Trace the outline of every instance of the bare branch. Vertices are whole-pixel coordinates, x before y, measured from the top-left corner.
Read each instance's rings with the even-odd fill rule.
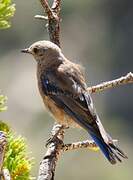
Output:
[[[51,43],[52,42],[56,44],[60,47],[60,35],[59,37],[60,29],[60,14],[61,4],[61,0],[54,0],[52,6],[53,7],[50,7],[47,0],[40,0],[41,4],[44,9],[46,14],[47,14],[48,20],[48,30]],[[38,19],[43,19],[43,20],[47,18],[43,18],[46,16],[43,17],[39,15],[40,16],[36,15],[38,16],[34,16]]]
[[[54,0],[51,8],[52,8],[52,9],[59,17],[61,6],[61,0]]]
[[[133,73],[129,72],[127,75],[114,80],[101,83],[95,86],[89,87],[88,90],[90,93],[97,93],[103,91],[107,89],[114,88],[118,86],[127,84],[132,83],[133,83]]]
[[[49,5],[47,0],[40,0],[41,4],[44,9],[46,14],[47,14],[50,19],[53,18],[53,13]]]

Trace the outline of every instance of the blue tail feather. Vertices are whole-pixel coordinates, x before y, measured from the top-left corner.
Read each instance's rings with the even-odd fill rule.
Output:
[[[111,164],[115,164],[116,162],[114,157],[112,160],[110,156],[111,150],[107,144],[101,139],[99,138],[95,135],[91,133],[92,134],[90,134],[93,139],[97,145],[98,147],[99,145],[99,147],[103,153],[106,158],[111,162],[113,163]]]
[[[93,133],[89,133],[97,145],[101,150],[106,158],[108,159],[111,164],[116,164],[116,160],[120,161],[118,162],[122,162],[122,161],[119,157],[119,156],[123,158],[127,158],[127,157],[123,152],[123,151],[118,148],[113,142],[113,141],[108,144],[103,141],[105,140],[101,137],[98,137],[94,134]],[[112,140],[111,138],[110,136],[110,140]]]

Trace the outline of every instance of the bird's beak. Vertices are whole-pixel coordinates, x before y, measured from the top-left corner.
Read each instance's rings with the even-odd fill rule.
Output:
[[[31,53],[28,48],[26,49],[22,49],[21,52],[24,53]]]

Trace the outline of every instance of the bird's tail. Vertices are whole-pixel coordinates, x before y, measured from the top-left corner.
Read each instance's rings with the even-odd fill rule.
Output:
[[[123,158],[127,158],[127,157],[122,150],[121,150],[114,144],[112,140],[111,141],[110,140],[108,144],[104,142],[105,141],[101,138],[100,138],[93,134],[91,134],[91,136],[97,145],[101,150],[106,158],[108,159],[111,164],[116,164],[117,161],[122,162],[121,158],[120,160],[121,156]],[[109,139],[111,139],[110,136]]]

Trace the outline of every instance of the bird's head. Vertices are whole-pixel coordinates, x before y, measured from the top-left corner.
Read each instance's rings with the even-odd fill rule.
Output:
[[[55,44],[49,41],[39,41],[37,42],[36,42],[29,47],[29,48],[21,50],[21,52],[26,53],[32,54],[36,60],[38,62],[42,62],[51,61],[58,58],[59,56],[60,58],[61,53],[61,49]]]

